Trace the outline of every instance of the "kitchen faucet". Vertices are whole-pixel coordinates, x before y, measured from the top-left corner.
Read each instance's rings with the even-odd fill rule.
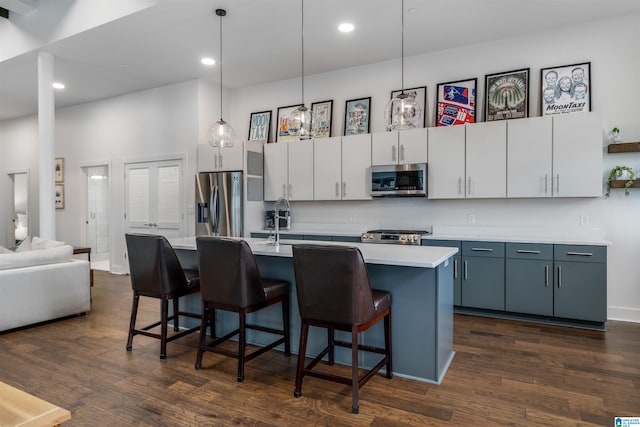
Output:
[[[274,245],[279,246],[280,241],[279,230],[280,216],[279,212],[282,206],[286,211],[290,211],[290,203],[286,198],[282,197],[275,202],[274,211],[275,209],[274,216],[274,220],[275,240]]]

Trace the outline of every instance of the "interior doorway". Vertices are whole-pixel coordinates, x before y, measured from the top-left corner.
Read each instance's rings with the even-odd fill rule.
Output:
[[[82,168],[86,179],[85,183],[86,187],[85,228],[84,233],[86,240],[86,245],[91,247],[91,254],[92,268],[109,271],[110,265],[110,220],[109,197],[109,169],[108,165],[96,165]]]
[[[9,199],[7,204],[8,208],[7,217],[9,221],[7,228],[6,245],[10,247],[21,241],[29,235],[29,170],[15,171],[8,172],[9,181]]]

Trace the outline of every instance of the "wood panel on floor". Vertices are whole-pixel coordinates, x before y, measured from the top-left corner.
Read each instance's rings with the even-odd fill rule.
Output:
[[[382,426],[411,425],[525,425],[546,426],[569,425],[593,426],[612,425],[614,416],[640,416],[640,324],[611,321],[607,323],[608,331],[603,332],[463,315],[454,315],[454,348],[456,355],[442,384],[436,385],[395,377],[391,380],[376,375],[360,392],[360,415],[350,414],[351,395],[349,387],[312,378],[304,378],[302,398],[293,398],[296,356],[287,357],[276,351],[268,352],[247,364],[245,381],[239,384],[235,379],[237,360],[206,352],[201,371],[194,370],[197,336],[192,335],[168,344],[168,359],[158,359],[159,341],[141,336],[135,336],[132,353],[125,350],[132,294],[128,277],[95,271],[92,312],[85,315],[34,327],[0,334],[0,381],[71,411],[72,418],[65,426],[161,425],[178,426],[233,425],[361,425]],[[143,299],[139,311],[139,322],[156,320],[159,310],[157,300]],[[349,375],[348,367],[334,366],[342,374]]]

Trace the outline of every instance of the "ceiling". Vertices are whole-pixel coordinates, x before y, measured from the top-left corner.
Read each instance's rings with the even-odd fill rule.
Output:
[[[219,19],[214,13],[215,8],[225,8],[228,14],[223,20],[223,82],[226,87],[237,88],[301,76],[301,0],[158,0],[154,6],[41,47],[55,56],[55,77],[66,84],[66,90],[56,92],[56,107],[64,107],[197,78],[219,82],[219,64],[207,68],[198,61],[203,56],[219,57]],[[407,56],[511,37],[604,19],[640,13],[640,0],[405,0],[404,49]],[[304,68],[308,75],[401,57],[401,2],[397,0],[305,0],[304,5]],[[0,120],[34,114],[37,110],[37,51],[32,51],[0,62]],[[338,33],[336,25],[345,21],[353,22],[355,30],[350,34]],[[26,20],[38,9],[23,16]]]

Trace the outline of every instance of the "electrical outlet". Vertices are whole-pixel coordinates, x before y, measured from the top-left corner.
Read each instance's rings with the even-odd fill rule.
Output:
[[[475,224],[475,215],[473,214],[469,214],[468,217],[468,224]]]
[[[580,224],[583,225],[589,225],[589,216],[585,215],[581,215],[580,218]]]

